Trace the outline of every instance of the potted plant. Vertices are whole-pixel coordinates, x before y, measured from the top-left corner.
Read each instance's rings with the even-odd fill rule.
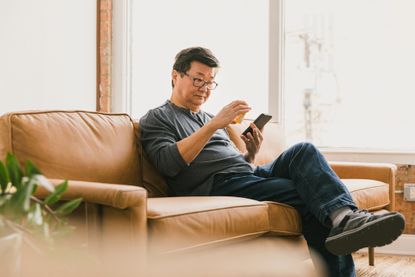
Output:
[[[0,269],[0,276],[12,276],[18,274],[20,265],[21,247],[26,246],[35,252],[40,254],[53,248],[56,238],[67,232],[71,227],[63,217],[70,213],[78,207],[82,200],[81,198],[72,200],[60,205],[57,204],[62,195],[66,190],[68,185],[67,180],[55,187],[50,183],[30,161],[25,162],[24,168],[22,168],[14,155],[8,153],[5,162],[0,161],[0,259],[3,265]],[[43,187],[51,193],[44,199],[40,199],[34,196],[39,185]]]

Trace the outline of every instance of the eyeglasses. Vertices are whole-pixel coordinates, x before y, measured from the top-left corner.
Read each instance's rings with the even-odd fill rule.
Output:
[[[187,73],[182,73],[185,75],[190,78],[193,82],[193,85],[196,87],[201,88],[205,86],[210,90],[214,90],[218,85],[217,83],[213,81],[214,82],[207,82],[202,79],[195,77],[191,76]]]

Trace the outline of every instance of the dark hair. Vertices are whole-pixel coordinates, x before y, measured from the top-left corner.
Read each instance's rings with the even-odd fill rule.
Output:
[[[201,47],[191,47],[181,50],[175,57],[175,62],[173,66],[173,69],[180,73],[185,73],[189,70],[191,66],[191,62],[196,61],[206,65],[210,67],[215,68],[219,67],[219,62],[218,60],[209,49]],[[173,80],[172,82],[172,87],[174,87]]]
[[[219,62],[217,58],[213,54],[210,50],[202,47],[192,47],[181,50],[175,57],[175,62],[173,66],[173,69],[181,73],[185,73],[189,70],[191,66],[191,62],[196,61],[206,65],[213,68],[219,67]]]

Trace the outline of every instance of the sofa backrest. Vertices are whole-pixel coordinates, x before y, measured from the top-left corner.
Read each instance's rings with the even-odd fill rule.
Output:
[[[168,196],[168,187],[164,179],[157,171],[143,150],[140,141],[140,130],[137,122],[133,122],[127,114],[114,114],[80,111],[34,111],[9,113],[0,117],[0,160],[4,160],[8,151],[14,153],[21,163],[30,159],[41,171],[44,175],[51,178],[121,184],[138,185],[147,189],[149,197],[159,197]],[[279,124],[268,123],[263,132],[264,140],[260,151],[257,155],[255,164],[259,165],[271,161],[280,154],[285,146]],[[239,136],[248,125],[250,121],[246,120],[241,124],[230,125],[227,129],[231,139],[241,152],[245,152],[245,145]]]
[[[263,141],[259,152],[256,156],[255,165],[261,165],[274,160],[285,148],[285,141],[282,128],[280,124],[270,122],[266,124],[262,132],[263,136]],[[231,139],[239,150],[244,153],[246,150],[245,145],[240,136],[242,133],[249,125],[252,120],[245,120],[240,124],[232,124],[228,126],[227,130]]]
[[[169,195],[168,187],[166,182],[164,178],[155,168],[147,155],[144,151],[142,146],[140,142],[141,131],[139,125],[136,121],[134,124],[135,130],[137,137],[137,146],[139,153],[140,164],[139,165],[140,176],[142,177],[142,185],[147,191],[149,197],[165,197]]]
[[[20,162],[31,160],[41,171],[45,176],[52,178],[122,184],[141,185],[141,176],[139,176],[139,159],[133,123],[130,117],[125,114],[108,114],[95,112],[75,111],[34,111],[28,112],[9,113],[0,117],[0,159],[4,161],[7,152],[14,153]]]
[[[142,177],[142,186],[147,189],[149,197],[161,197],[168,196],[168,187],[164,179],[157,171],[143,150],[141,145],[138,139],[138,147],[140,155],[140,174]],[[273,123],[268,123],[265,127],[263,131],[264,140],[260,150],[256,157],[255,164],[260,165],[271,161],[281,153],[285,146],[283,135],[280,125]],[[227,127],[230,138],[238,149],[242,152],[246,151],[244,143],[240,137],[240,135],[248,126],[251,121],[246,119],[242,124],[233,124]],[[139,139],[140,133],[139,126],[136,122],[135,124],[137,135]]]

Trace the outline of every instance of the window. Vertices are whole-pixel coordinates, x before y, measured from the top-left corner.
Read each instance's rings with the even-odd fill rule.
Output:
[[[318,0],[314,1],[300,0],[289,0],[285,2],[284,31],[284,118],[287,142],[291,144],[303,140],[309,140],[321,147],[336,147],[381,150],[415,150],[415,130],[414,126],[415,98],[415,84],[413,76],[413,70],[415,63],[415,38],[413,34],[415,2],[410,0]]]
[[[132,23],[131,34],[132,38],[131,87],[132,94],[131,101],[131,113],[133,117],[139,118],[150,109],[160,105],[171,96],[171,72],[175,54],[182,49],[191,46],[201,46],[211,49],[221,62],[221,68],[215,80],[220,84],[213,92],[203,109],[212,113],[216,113],[225,105],[233,100],[244,99],[250,104],[253,109],[247,117],[255,118],[260,112],[268,111],[268,98],[269,90],[268,86],[269,18],[269,0],[212,0],[207,2],[198,0],[180,0],[158,1],[134,1],[132,5]]]

